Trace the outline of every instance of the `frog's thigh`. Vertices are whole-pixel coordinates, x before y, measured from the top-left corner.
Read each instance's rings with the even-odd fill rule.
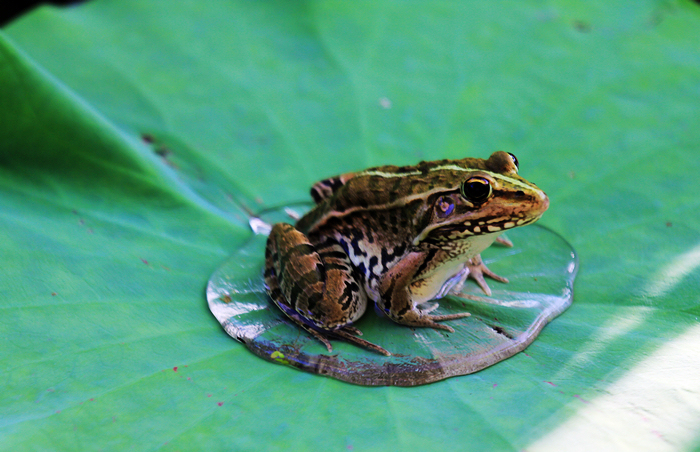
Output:
[[[290,225],[281,223],[274,226],[268,239],[266,258],[267,273],[274,272],[280,289],[287,303],[304,318],[312,322],[318,327],[325,329],[332,329],[350,324],[362,315],[366,306],[366,296],[353,276],[353,269],[349,258],[337,242],[328,239],[317,247],[311,244],[308,237]],[[270,278],[266,273],[266,280]]]

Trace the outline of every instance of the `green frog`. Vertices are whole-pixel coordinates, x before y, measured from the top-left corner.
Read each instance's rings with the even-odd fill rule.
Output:
[[[487,159],[471,158],[452,160],[423,161],[414,166],[382,166],[329,178],[315,184],[310,191],[316,205],[293,225],[285,223],[274,224],[267,241],[264,279],[267,290],[273,302],[294,322],[333,351],[328,337],[337,337],[388,356],[388,350],[361,338],[361,332],[352,325],[364,314],[370,300],[394,322],[411,327],[426,327],[453,332],[453,328],[442,322],[469,316],[468,312],[445,315],[430,314],[439,305],[426,302],[458,293],[467,278],[474,278],[487,295],[491,293],[484,275],[503,282],[508,280],[491,272],[481,260],[480,253],[494,242],[503,231],[535,222],[548,209],[549,199],[542,190],[518,175],[518,161],[513,154],[497,151]]]

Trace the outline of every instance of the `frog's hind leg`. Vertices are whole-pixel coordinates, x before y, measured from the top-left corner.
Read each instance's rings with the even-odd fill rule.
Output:
[[[275,304],[293,321],[325,345],[329,352],[333,350],[326,336],[336,336],[358,345],[385,355],[389,354],[385,349],[355,336],[360,331],[350,325],[364,313],[367,303],[366,293],[357,281],[351,261],[340,245],[333,239],[318,240],[320,245],[314,246],[304,234],[288,224],[281,223],[274,226],[269,236],[266,251],[266,261],[265,280],[269,294]]]
[[[377,352],[386,356],[391,356],[391,353],[382,347],[358,337],[353,334],[357,333],[362,334],[356,328],[352,327],[345,327],[336,330],[332,330],[331,333],[340,337],[346,341],[367,349]]]
[[[340,337],[346,341],[367,349],[377,352],[386,356],[392,356],[389,352],[383,348],[377,345],[358,337],[362,335],[361,331],[354,327],[349,325],[335,330],[318,330],[305,322],[303,318],[286,303],[275,276],[269,277],[266,274],[266,282],[270,296],[278,307],[286,314],[288,318],[324,345],[329,353],[333,353],[333,348],[329,340],[322,334],[330,334]]]

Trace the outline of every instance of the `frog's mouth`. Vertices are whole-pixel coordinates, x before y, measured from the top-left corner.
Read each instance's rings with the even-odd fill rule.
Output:
[[[459,223],[453,223],[445,225],[436,225],[432,228],[424,230],[414,241],[414,245],[424,242],[434,243],[461,240],[476,236],[490,234],[499,233],[505,230],[530,224],[538,220],[541,215],[518,219],[508,218],[498,219],[498,218],[487,221],[466,221]]]

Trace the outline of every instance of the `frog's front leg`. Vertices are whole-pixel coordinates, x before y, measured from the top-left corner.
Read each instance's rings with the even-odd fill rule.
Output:
[[[429,257],[426,251],[415,251],[406,255],[382,276],[380,283],[380,298],[377,302],[379,306],[391,319],[400,324],[417,327],[427,327],[454,332],[452,327],[438,323],[437,322],[456,319],[470,316],[470,313],[464,313],[445,315],[431,315],[418,309],[412,298],[410,286],[412,281]]]
[[[350,325],[362,316],[366,308],[366,294],[354,277],[351,261],[340,245],[332,239],[325,240],[318,246],[314,246],[304,234],[285,222],[274,225],[268,238],[266,250],[265,280],[270,298],[289,318],[324,344],[331,353],[332,347],[324,335],[331,334],[386,355],[390,354],[379,346],[352,335],[361,333]]]
[[[500,276],[491,271],[482,261],[480,254],[479,253],[467,262],[466,267],[469,271],[467,277],[476,281],[480,287],[487,296],[491,296],[492,292],[484,277],[487,276],[495,280],[503,283],[507,283],[509,282],[507,278]],[[458,294],[454,290],[452,293]]]
[[[451,293],[458,295],[466,278],[473,279],[487,296],[491,296],[492,292],[484,277],[487,276],[497,281],[504,283],[509,283],[508,279],[498,275],[493,272],[484,264],[480,254],[478,254],[471,258],[466,264],[467,273],[461,283],[457,285],[452,289]],[[513,247],[513,244],[510,240],[503,236],[496,237],[496,242],[507,247]]]

